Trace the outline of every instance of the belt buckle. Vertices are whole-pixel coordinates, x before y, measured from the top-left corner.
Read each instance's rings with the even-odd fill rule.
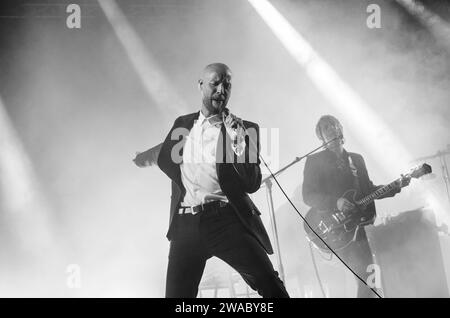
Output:
[[[177,213],[181,215],[190,214],[196,214],[193,211],[192,207],[188,206],[189,207],[180,207],[179,209],[179,213]]]
[[[198,211],[195,211],[194,207],[190,207],[192,215],[195,215],[203,211],[204,210],[204,206],[202,202],[201,204],[196,207],[202,206],[201,207],[200,211],[196,212]]]

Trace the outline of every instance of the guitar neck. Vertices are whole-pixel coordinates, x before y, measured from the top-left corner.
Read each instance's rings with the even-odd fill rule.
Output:
[[[366,206],[382,196],[393,190],[397,187],[396,183],[401,180],[403,185],[403,180],[407,180],[413,178],[419,178],[423,176],[432,172],[431,165],[423,164],[413,169],[408,173],[404,175],[402,173],[402,178],[397,179],[390,183],[378,189],[372,193],[355,202],[358,205],[362,206]]]
[[[395,182],[396,184],[397,180],[394,181],[382,187],[370,194],[355,202],[357,203],[357,204],[362,206],[366,206],[371,203],[375,200],[390,192],[391,191],[396,188]]]

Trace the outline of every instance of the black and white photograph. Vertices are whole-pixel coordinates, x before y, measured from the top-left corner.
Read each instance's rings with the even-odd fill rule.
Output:
[[[167,312],[194,312],[204,316],[214,312],[281,312],[283,298],[297,299],[408,298],[450,298],[450,0],[4,0],[0,2],[0,298],[174,299]]]

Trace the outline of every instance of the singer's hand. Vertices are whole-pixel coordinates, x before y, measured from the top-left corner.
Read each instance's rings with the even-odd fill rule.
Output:
[[[244,142],[245,135],[245,131],[242,119],[230,113],[224,118],[224,123],[227,131],[230,136],[235,143],[240,143]]]
[[[144,155],[145,154],[139,153],[141,152],[136,152],[136,156],[133,160],[134,163],[139,167],[145,167],[150,166],[150,163]]]
[[[245,136],[246,132],[244,127],[243,120],[231,113],[224,114],[223,121],[226,128],[227,133],[231,138],[233,142],[232,145],[232,149],[236,155],[240,156],[244,153],[245,147]]]
[[[162,148],[163,143],[161,143],[141,153],[140,152],[136,152],[136,156],[133,160],[134,163],[139,167],[146,167],[150,166],[157,165],[157,161],[159,156],[159,154]]]
[[[232,129],[236,129],[239,127],[243,128],[243,123],[242,119],[238,117],[231,113],[227,113],[229,114],[224,118],[224,123],[226,127],[227,128]]]

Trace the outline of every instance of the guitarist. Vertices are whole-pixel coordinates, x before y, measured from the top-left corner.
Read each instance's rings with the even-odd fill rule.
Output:
[[[329,211],[335,209],[344,212],[352,209],[355,205],[345,198],[341,197],[346,190],[353,189],[357,190],[357,197],[367,195],[383,186],[375,186],[369,178],[363,157],[359,154],[348,152],[344,149],[343,127],[337,119],[329,114],[320,118],[316,126],[316,135],[324,144],[336,138],[336,140],[326,145],[326,149],[316,154],[309,156],[305,164],[302,195],[304,202],[308,205],[319,210]],[[339,251],[339,255],[360,277],[366,281],[368,276],[367,267],[374,262],[372,254],[364,228],[360,227],[356,235],[356,240],[346,247]],[[363,298],[376,296],[368,287],[355,277],[358,285],[357,298]],[[382,197],[391,197],[400,192],[402,187],[407,185],[411,179],[398,180],[394,189]],[[367,205],[367,211],[375,213],[375,203]]]

